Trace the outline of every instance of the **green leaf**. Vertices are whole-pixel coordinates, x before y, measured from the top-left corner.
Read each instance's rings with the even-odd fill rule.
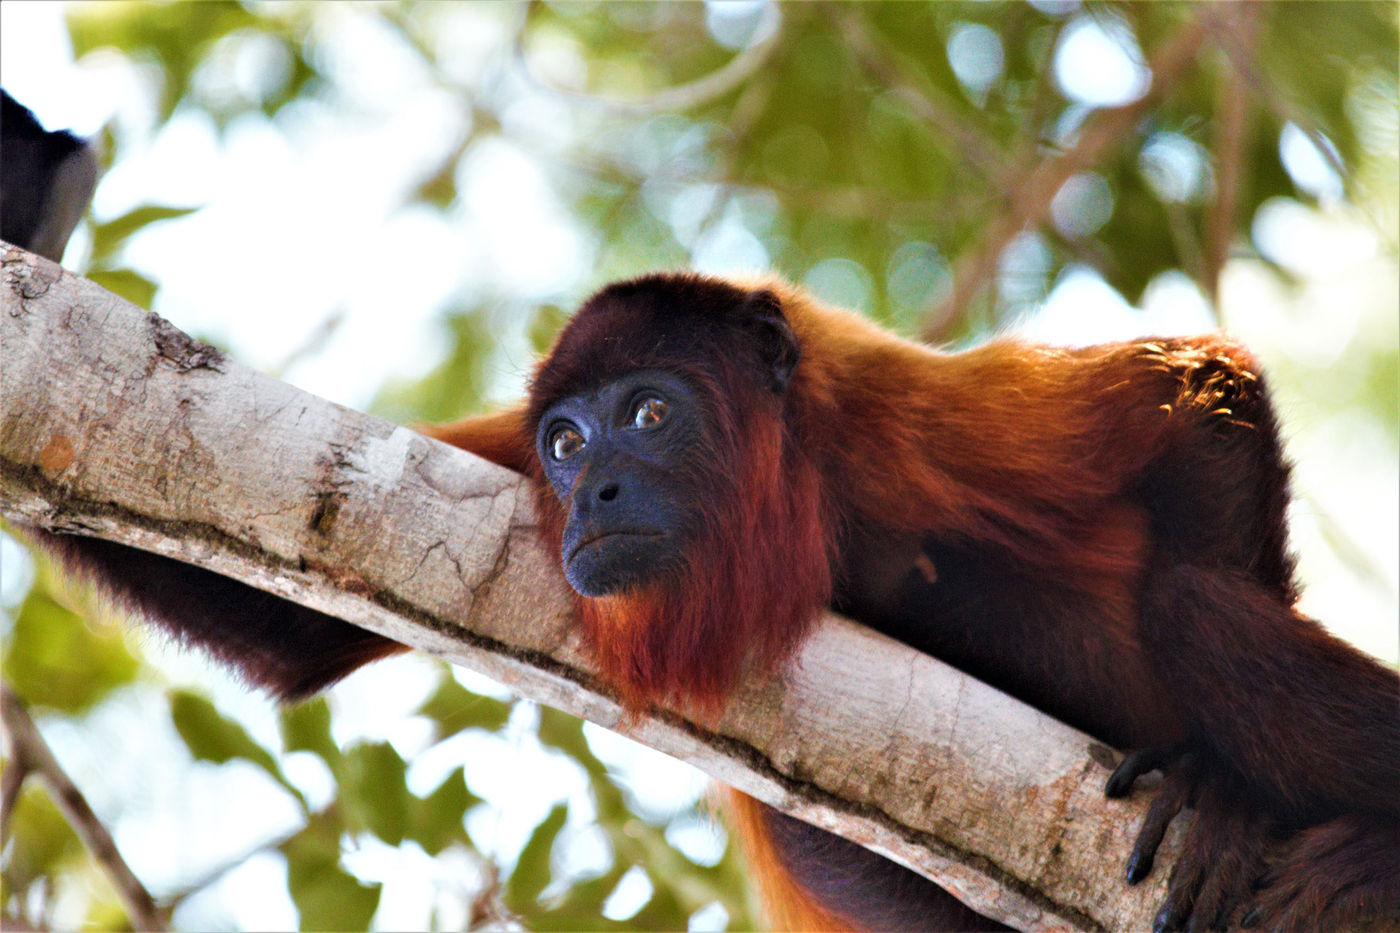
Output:
[[[16,801],[7,842],[7,859],[5,867],[6,899],[25,891],[33,881],[53,876],[65,867],[83,861],[85,850],[72,828],[38,780],[29,780]]]
[[[331,814],[319,814],[312,817],[305,828],[279,847],[287,859],[289,892],[300,913],[300,929],[309,931],[328,930],[366,930],[377,908],[382,889],[380,885],[366,885],[340,867],[340,825]]]
[[[528,334],[531,346],[537,354],[544,354],[552,345],[557,334],[570,317],[569,313],[556,305],[546,305],[541,307],[531,320]]]
[[[534,830],[522,851],[516,865],[505,886],[504,899],[508,908],[521,914],[538,909],[538,898],[550,881],[551,875],[551,856],[554,843],[566,821],[568,809],[567,804],[558,804]]]
[[[144,309],[150,310],[157,287],[155,283],[130,269],[119,270],[94,270],[87,273],[87,278],[120,297]]]
[[[685,928],[690,911],[686,910],[669,888],[657,882],[657,878],[649,872],[648,875],[653,884],[653,894],[638,912],[628,919],[628,923],[636,930],[675,930]]]
[[[482,696],[466,689],[452,677],[450,671],[444,671],[438,687],[417,710],[415,714],[432,720],[436,726],[435,738],[439,740],[468,728],[478,728],[495,733],[506,725],[513,707],[512,703]]]
[[[446,208],[457,196],[456,179],[458,164],[462,152],[461,148],[441,163],[436,171],[419,185],[415,193],[416,199],[422,200],[441,208]]]
[[[30,704],[77,714],[93,707],[118,687],[134,682],[139,672],[139,660],[130,652],[120,626],[98,622],[89,623],[84,616],[60,600],[51,566],[36,554],[38,561],[35,583],[18,610],[13,627],[5,640],[2,670],[6,682]]]
[[[75,54],[79,57],[95,49],[115,47],[131,58],[151,63],[155,76],[163,79],[164,87],[159,103],[161,122],[168,119],[185,96],[193,74],[216,40],[238,29],[275,30],[280,25],[278,16],[259,16],[252,10],[231,2],[207,2],[190,4],[100,4],[95,7],[70,6],[65,13]]]
[[[311,751],[334,769],[341,760],[341,752],[331,736],[331,715],[328,703],[324,697],[316,697],[282,709],[278,718],[285,751]]]
[[[553,708],[541,706],[537,734],[540,741],[547,746],[558,749],[583,766],[590,776],[602,776],[606,774],[606,766],[593,753],[583,733],[583,721]]]
[[[405,781],[406,764],[390,744],[381,742],[353,746],[345,752],[340,777],[341,799],[352,829],[366,828],[391,846],[401,843],[408,827],[410,798]]]
[[[381,390],[370,407],[370,412],[401,422],[417,420],[432,422],[447,421],[479,408],[484,399],[488,380],[488,364],[496,350],[498,338],[489,327],[485,308],[475,307],[454,312],[445,320],[453,341],[447,358],[431,372],[417,379],[391,381]]]
[[[592,751],[583,732],[583,721],[568,714],[542,706],[537,734],[542,744],[559,750],[582,767],[589,777],[590,787],[600,821],[606,825],[620,825],[633,816],[622,791],[613,780],[606,766]]]
[[[324,869],[316,874],[303,874],[293,884],[289,878],[289,890],[300,914],[299,929],[306,931],[339,930],[368,930],[382,893],[382,884],[367,885],[340,868]]]
[[[290,793],[305,809],[306,801],[299,789],[286,778],[272,754],[254,740],[239,723],[223,715],[207,697],[185,690],[173,689],[168,696],[172,721],[185,744],[196,759],[221,764],[236,758],[247,760],[261,768]]]
[[[459,767],[425,798],[411,800],[411,828],[408,834],[430,855],[436,855],[452,843],[457,842],[471,846],[471,841],[464,828],[463,821],[466,811],[482,801],[467,789],[463,768]]]
[[[242,758],[252,761],[270,772],[277,772],[277,765],[270,752],[254,741],[240,724],[222,715],[208,698],[185,690],[173,689],[168,696],[172,719],[183,740],[196,759],[223,763],[235,758]]]
[[[608,919],[602,912],[607,900],[631,865],[615,859],[613,867],[602,875],[571,885],[558,901],[545,910],[522,915],[532,930],[605,930],[630,929],[628,924]]]
[[[148,205],[133,210],[106,223],[92,225],[92,255],[94,264],[102,264],[132,235],[148,225],[162,221],[187,216],[197,211],[199,207],[176,207]]]

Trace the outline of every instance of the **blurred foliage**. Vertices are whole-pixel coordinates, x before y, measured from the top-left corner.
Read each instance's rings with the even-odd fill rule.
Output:
[[[441,311],[447,351],[431,372],[383,387],[375,409],[399,420],[442,420],[485,404],[490,364],[512,318],[523,352],[545,348],[577,296],[617,276],[735,256],[777,269],[830,300],[854,306],[907,333],[921,332],[947,299],[959,258],[975,249],[1039,162],[1072,150],[1092,109],[1062,88],[1053,66],[1072,32],[1090,27],[1147,60],[1197,16],[1229,18],[1224,5],[1106,2],[782,4],[548,3],[512,4],[247,2],[243,3],[113,3],[73,5],[67,17],[76,56],[116,54],[138,65],[147,82],[154,124],[107,132],[106,158],[120,164],[183,111],[205,113],[221,131],[251,113],[294,127],[311,105],[376,112],[346,76],[374,65],[335,45],[333,24],[351,20],[391,35],[406,57],[464,108],[471,128],[403,192],[403,207],[460,216],[464,166],[489,143],[506,139],[534,157],[593,252],[586,272],[552,303],[527,303],[505,293],[452,299]],[[1200,280],[1216,201],[1223,92],[1242,73],[1251,104],[1239,144],[1245,176],[1227,230],[1233,256],[1257,255],[1250,231],[1262,206],[1280,197],[1315,206],[1321,196],[1292,177],[1280,158],[1279,133],[1291,121],[1333,150],[1350,203],[1374,205],[1381,233],[1395,249],[1396,5],[1388,2],[1304,3],[1255,5],[1255,33],[1235,49],[1207,37],[1187,75],[1107,153],[1079,176],[1078,224],[1032,222],[1031,259],[990,278],[939,332],[957,341],[1015,319],[1048,293],[1067,266],[1090,266],[1132,303],[1162,273],[1176,269]],[[532,929],[684,929],[698,910],[719,904],[733,929],[756,925],[735,854],[702,865],[668,840],[668,829],[699,814],[644,815],[593,752],[578,721],[541,709],[532,733],[545,748],[585,773],[596,824],[608,851],[602,868],[570,871],[560,857],[571,804],[558,804],[534,827],[513,865],[471,831],[468,814],[484,803],[467,786],[473,761],[424,794],[409,790],[409,761],[388,742],[336,742],[330,705],[322,698],[280,712],[280,744],[261,739],[199,692],[169,690],[169,722],[194,759],[217,765],[242,759],[268,775],[302,813],[302,827],[268,847],[285,858],[287,887],[304,929],[367,929],[381,903],[381,883],[355,873],[347,856],[364,840],[459,857],[481,875],[467,924],[517,923]],[[160,681],[82,600],[62,595],[43,560],[30,592],[8,615],[3,676],[49,722],[85,716],[121,687]],[[5,853],[4,913],[42,923],[59,888],[83,903],[87,927],[111,928],[116,902],[51,803],[32,786],[21,796]],[[147,204],[88,228],[87,275],[147,308],[160,284],[130,268],[125,247],[142,232],[197,208]],[[520,726],[515,704],[468,692],[446,672],[418,711],[438,745],[469,729],[500,736]],[[1394,424],[1397,352],[1370,347],[1359,391]],[[305,753],[324,764],[334,791],[322,802],[287,773],[288,758]],[[604,904],[638,870],[651,888],[630,916],[616,917]],[[446,38],[474,31],[513,38],[464,61]],[[167,905],[199,893],[199,887],[167,895]]]
[[[418,379],[386,385],[380,391],[374,407],[377,414],[397,422],[446,422],[461,414],[464,400],[482,400],[486,393],[486,371],[493,344],[492,334],[483,316],[472,312],[450,313],[445,322],[448,332],[448,353],[442,362]]]
[[[46,561],[40,561],[38,575],[14,614],[14,621],[5,638],[0,666],[5,681],[32,706],[73,715],[89,710],[121,686],[134,682],[141,665],[118,629],[104,622],[108,615],[89,593],[64,582],[56,569]]]

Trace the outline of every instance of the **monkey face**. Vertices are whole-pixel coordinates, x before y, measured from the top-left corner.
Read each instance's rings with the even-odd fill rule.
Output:
[[[591,597],[612,595],[678,575],[698,522],[696,459],[702,449],[703,421],[698,395],[678,377],[657,371],[642,370],[623,375],[594,390],[562,398],[548,407],[538,425],[536,446],[546,478],[568,513],[560,554],[566,579],[578,593]]]

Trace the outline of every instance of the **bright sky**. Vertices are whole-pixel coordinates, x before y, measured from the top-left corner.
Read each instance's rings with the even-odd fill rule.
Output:
[[[466,132],[470,115],[429,83],[352,4],[324,16],[343,78],[363,102],[357,112],[311,107],[287,132],[259,117],[240,120],[221,139],[204,117],[182,115],[105,177],[93,210],[105,219],[146,203],[205,205],[195,216],[153,227],[130,244],[129,262],[163,285],[155,310],[188,331],[219,340],[252,366],[277,367],[333,314],[346,319],[324,350],[283,374],[290,382],[344,404],[363,408],[386,377],[424,373],[441,353],[440,308],[503,293],[528,303],[563,299],[584,278],[595,248],[564,212],[535,153],[504,140],[476,147],[457,177],[464,197],[452,216],[397,210],[402,191]],[[296,823],[288,799],[253,768],[180,766],[179,738],[153,730],[166,719],[157,694],[132,690],[81,723],[55,723],[45,731],[100,813],[111,816],[119,843],[140,876],[157,891],[170,889]],[[1303,607],[1369,651],[1394,661],[1396,569],[1400,564],[1400,456],[1383,428],[1364,420],[1341,420],[1282,369],[1276,382],[1302,495],[1293,520],[1309,587]],[[1343,365],[1338,355],[1356,340],[1398,342],[1394,267],[1369,229],[1339,211],[1324,215],[1281,201],[1260,217],[1258,247],[1306,280],[1301,294],[1287,294],[1255,261],[1232,262],[1223,283],[1222,317],[1262,355]],[[140,71],[110,54],[74,64],[57,3],[8,0],[0,8],[0,82],[50,126],[90,133],[113,119],[118,132],[152,122]],[[522,721],[507,737],[461,736],[416,763],[410,779],[424,789],[465,761],[473,790],[494,804],[472,815],[475,838],[496,840],[506,863],[556,799],[570,798],[579,840],[569,856],[580,866],[599,856],[586,831],[584,779],[539,748]],[[1129,306],[1088,267],[1069,269],[1022,329],[1049,342],[1083,344],[1150,333],[1186,333],[1213,327],[1208,305],[1190,280],[1175,274],[1154,282],[1140,309]],[[406,657],[362,672],[334,691],[340,739],[389,737],[407,758],[423,749],[428,737],[406,717],[429,687],[422,660]],[[421,928],[434,905],[448,924],[472,866],[367,842],[352,863],[367,876],[390,880],[376,923],[381,928]],[[1088,107],[1133,99],[1146,85],[1142,56],[1129,34],[1085,18],[1066,34],[1056,55],[1057,79],[1067,95]],[[185,925],[286,928],[295,921],[278,858],[266,855],[238,868],[179,917]],[[594,729],[592,745],[631,786],[674,789],[651,806],[665,810],[694,800],[703,784],[695,771]],[[272,708],[192,657],[150,645],[177,681],[202,685],[246,719],[258,738],[276,745]],[[1209,181],[1204,155],[1191,141],[1164,133],[1149,149],[1154,181],[1183,200]],[[762,242],[736,219],[695,245],[695,266],[720,272],[768,265]],[[968,26],[949,43],[955,71],[973,94],[1002,67],[1000,40],[990,30]],[[1073,179],[1056,200],[1054,222],[1068,229],[1102,224],[1113,206],[1106,184],[1091,172]],[[464,63],[488,63],[507,39],[500,21],[467,8],[442,38]],[[783,270],[826,295],[859,306],[870,292],[869,271],[835,256],[809,270]],[[1301,185],[1335,195],[1338,179],[1302,133],[1285,133],[1284,160]],[[503,400],[518,394],[527,362],[518,318],[497,319],[503,346],[493,392]],[[526,97],[510,119],[541,132],[561,132],[569,117],[556,100]],[[1033,233],[1020,239],[1004,260],[1004,291],[1015,290],[1015,273],[1043,262],[1044,245]],[[1360,578],[1325,542],[1335,521],[1375,566]],[[6,541],[0,604],[11,610],[26,584],[15,545]],[[328,794],[328,775],[305,753],[288,762],[296,780]],[[739,45],[753,29],[732,11],[714,15],[711,29]],[[694,851],[713,850],[718,840],[697,829]],[[500,692],[464,674],[476,690]],[[66,258],[83,256],[81,236]]]

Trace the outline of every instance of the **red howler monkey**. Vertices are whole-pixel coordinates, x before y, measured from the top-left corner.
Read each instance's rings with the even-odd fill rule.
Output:
[[[1166,825],[1186,803],[1196,808],[1159,922],[1163,930],[1258,921],[1272,928],[1313,930],[1400,911],[1400,678],[1298,615],[1284,523],[1288,480],[1271,411],[1251,357],[1218,335],[1057,350],[1005,340],[949,355],[904,341],[776,282],[744,284],[692,275],[655,275],[607,287],[586,303],[537,370],[525,407],[429,430],[436,437],[527,473],[536,481],[545,533],[559,550],[595,660],[629,708],[672,699],[714,709],[743,674],[783,663],[827,604],[943,659],[1110,743],[1137,748],[1108,783],[1111,795],[1128,792],[1136,775],[1163,766],[1168,774],[1141,832],[1128,877],[1143,878]],[[931,884],[870,852],[749,802],[740,820],[780,912],[796,927],[965,928],[987,924]],[[235,626],[240,586],[191,567],[137,597],[173,631],[208,648],[281,696],[298,697],[396,647],[380,637],[270,597]],[[66,539],[114,570],[148,581],[157,558],[98,541]],[[1267,866],[1265,848],[1284,840]]]
[[[1400,912],[1400,678],[1298,615],[1284,520],[1288,481],[1272,414],[1250,355],[1218,335],[1057,350],[1004,340],[952,355],[909,343],[776,282],[741,283],[692,275],[654,275],[607,287],[584,305],[536,371],[527,403],[518,409],[428,430],[430,434],[529,475],[536,483],[545,534],[559,551],[595,661],[630,709],[670,700],[716,709],[742,676],[782,664],[826,605],[943,659],[1107,742],[1136,749],[1109,780],[1108,793],[1125,794],[1144,771],[1167,770],[1128,867],[1130,882],[1146,876],[1166,825],[1185,804],[1195,808],[1158,928],[1222,927],[1230,923],[1315,931]],[[283,698],[304,696],[398,646],[374,634],[188,565],[95,539],[46,537],[46,541],[181,639],[198,644]],[[798,928],[994,928],[921,877],[855,845],[748,801],[740,804],[740,828],[777,917]]]

